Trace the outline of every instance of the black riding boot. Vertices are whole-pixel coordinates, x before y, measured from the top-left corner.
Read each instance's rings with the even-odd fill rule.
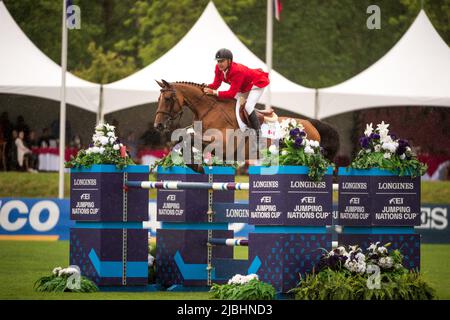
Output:
[[[261,129],[260,124],[255,110],[250,114],[249,115],[249,119],[251,127],[255,130],[256,134],[256,152],[259,152],[260,138],[260,131],[261,133],[260,127]]]

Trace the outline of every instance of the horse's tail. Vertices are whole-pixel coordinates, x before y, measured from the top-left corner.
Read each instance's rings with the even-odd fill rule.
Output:
[[[338,131],[334,127],[327,123],[319,120],[313,119],[308,119],[312,124],[319,132],[321,139],[321,145],[324,150],[324,156],[328,159],[333,162],[336,155],[339,150],[340,146],[340,141]]]

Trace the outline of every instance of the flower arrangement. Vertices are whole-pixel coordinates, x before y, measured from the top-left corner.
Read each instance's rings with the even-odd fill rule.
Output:
[[[263,151],[263,159],[262,164],[268,166],[273,164],[284,165],[290,165],[309,166],[309,171],[308,176],[315,181],[321,180],[329,166],[335,166],[331,163],[323,156],[323,150],[320,146],[319,142],[314,140],[309,140],[302,124],[293,119],[284,119],[280,124],[281,131],[279,149],[274,145]]]
[[[92,142],[88,149],[79,151],[76,157],[65,163],[65,166],[70,168],[77,167],[89,167],[95,164],[114,164],[120,169],[126,166],[134,163],[127,153],[126,148],[115,135],[115,127],[106,123],[99,123],[95,128],[95,132],[92,138]]]
[[[90,292],[96,292],[99,290],[95,283],[85,277],[81,275],[79,268],[75,266],[70,266],[67,268],[62,268],[60,267],[54,268],[51,275],[42,277],[36,281],[34,285],[34,289],[39,292],[81,292],[85,293]]]
[[[256,274],[244,275],[237,274],[230,279],[227,284],[221,285],[215,284],[210,288],[214,298],[226,300],[270,300],[274,299],[276,293],[274,288],[270,284],[260,281]]]
[[[290,291],[295,294],[296,299],[316,299],[325,300],[336,299],[340,300],[345,299],[365,300],[370,299],[398,299],[402,300],[417,299],[435,299],[434,289],[430,287],[419,272],[407,269],[402,265],[403,257],[399,250],[389,250],[390,243],[381,246],[378,242],[370,245],[365,252],[357,246],[351,246],[347,247],[341,246],[323,255],[318,266],[319,272],[314,271],[302,279],[297,287]]]
[[[417,160],[416,156],[413,152],[407,140],[397,138],[395,134],[389,132],[389,124],[385,124],[383,120],[374,130],[372,123],[366,125],[366,129],[359,141],[361,148],[356,157],[351,164],[350,167],[357,169],[368,169],[376,167],[393,171],[399,170],[399,175],[410,175],[413,177],[421,176],[426,172],[427,168],[424,164]]]

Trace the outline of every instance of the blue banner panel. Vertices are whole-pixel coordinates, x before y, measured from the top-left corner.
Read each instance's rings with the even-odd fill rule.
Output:
[[[41,236],[44,238],[48,238],[53,235],[56,239],[63,240],[69,240],[69,230],[74,224],[69,218],[69,199],[62,200],[53,198],[42,199],[36,198],[0,198],[0,236],[13,236],[21,238],[17,236]]]

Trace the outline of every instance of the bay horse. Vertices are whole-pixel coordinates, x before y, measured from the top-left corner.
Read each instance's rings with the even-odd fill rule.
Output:
[[[207,129],[217,129],[222,132],[223,142],[223,150],[226,150],[228,139],[226,132],[227,129],[237,130],[239,127],[235,111],[236,99],[219,100],[214,96],[207,95],[202,91],[207,85],[188,82],[177,82],[169,83],[164,80],[160,81],[156,81],[161,88],[154,124],[155,128],[160,131],[171,131],[179,128],[184,106],[188,107],[192,112],[194,117],[192,121],[202,121],[202,136]],[[308,139],[320,142],[323,149],[324,156],[332,162],[339,148],[339,136],[337,131],[333,127],[326,123],[313,119],[308,120],[304,119],[294,118],[297,122],[303,124]],[[245,156],[248,161],[248,142],[247,140]],[[279,122],[289,117],[278,117]],[[237,147],[235,143],[235,152]]]

